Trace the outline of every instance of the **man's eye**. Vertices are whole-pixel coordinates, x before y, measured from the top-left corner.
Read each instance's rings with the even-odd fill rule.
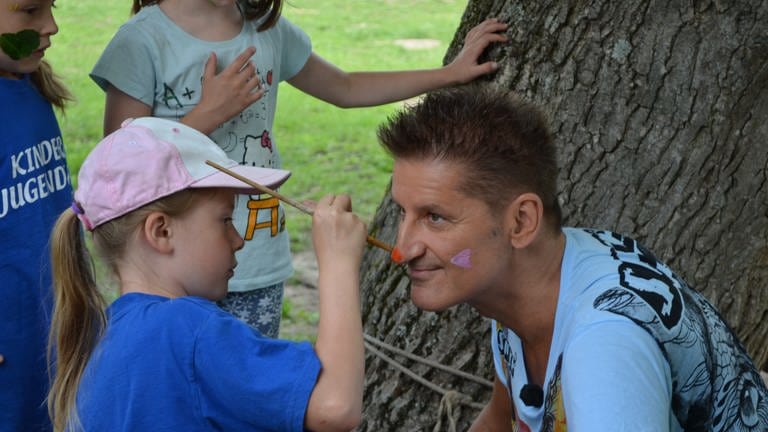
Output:
[[[437,214],[433,213],[429,213],[428,216],[429,221],[433,223],[441,222],[443,219],[443,217]]]

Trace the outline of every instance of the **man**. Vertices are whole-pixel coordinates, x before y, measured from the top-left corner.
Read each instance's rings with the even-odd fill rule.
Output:
[[[420,103],[394,116],[378,130],[381,143],[394,157],[392,196],[402,211],[394,260],[408,265],[413,303],[423,309],[437,311],[465,302],[492,320],[492,346],[497,374],[491,399],[470,430],[574,431],[759,431],[768,430],[768,392],[749,356],[711,304],[634,240],[611,232],[589,229],[561,228],[561,216],[556,194],[557,165],[553,142],[541,112],[511,95],[477,87],[464,87],[431,93]]]

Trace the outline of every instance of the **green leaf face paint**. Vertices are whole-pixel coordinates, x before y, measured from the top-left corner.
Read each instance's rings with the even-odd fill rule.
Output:
[[[29,56],[39,47],[40,41],[40,36],[38,32],[30,29],[26,29],[16,33],[5,33],[0,36],[0,49],[8,55],[13,60],[19,60]]]

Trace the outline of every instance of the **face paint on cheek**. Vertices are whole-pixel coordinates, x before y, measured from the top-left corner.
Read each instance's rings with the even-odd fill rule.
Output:
[[[397,264],[401,264],[403,262],[403,258],[402,254],[397,247],[393,247],[393,248],[391,252],[391,260]]]
[[[450,262],[455,265],[462,268],[468,269],[472,267],[471,262],[471,249],[464,249],[457,254],[451,258]]]

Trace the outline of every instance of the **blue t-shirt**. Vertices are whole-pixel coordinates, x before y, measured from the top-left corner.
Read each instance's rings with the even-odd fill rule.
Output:
[[[703,431],[768,430],[768,391],[747,353],[710,303],[634,240],[606,231],[565,228],[566,245],[562,263],[559,296],[541,406],[527,406],[520,396],[523,386],[528,383],[521,341],[512,330],[493,322],[492,344],[497,375],[508,388],[513,405],[515,430],[544,432],[568,429],[578,431]]]
[[[28,77],[18,80],[0,78],[0,117],[3,123],[0,138],[0,251],[0,352],[5,360],[0,366],[0,431],[37,431],[50,429],[45,402],[48,386],[48,377],[45,358],[52,299],[51,294],[50,255],[48,247],[50,232],[59,214],[71,204],[72,196],[71,186],[60,129],[50,103],[41,96]]]
[[[211,301],[197,297],[168,298],[145,294],[131,293],[119,297],[108,309],[109,323],[104,336],[95,349],[85,369],[77,397],[78,414],[85,431],[247,431],[302,431],[306,409],[321,367],[313,348],[308,342],[299,343],[263,337],[247,325],[221,310]]]

